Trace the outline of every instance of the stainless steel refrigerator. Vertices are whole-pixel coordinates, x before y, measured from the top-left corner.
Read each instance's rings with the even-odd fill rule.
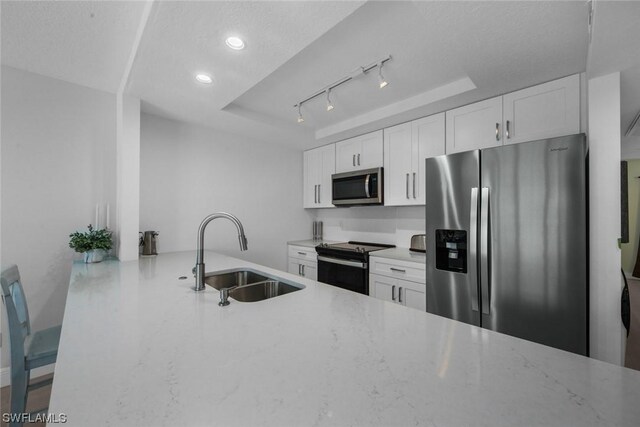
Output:
[[[481,327],[588,356],[587,198],[586,194],[586,142],[583,134],[434,157],[426,160],[426,235],[429,248],[426,252],[427,311]]]

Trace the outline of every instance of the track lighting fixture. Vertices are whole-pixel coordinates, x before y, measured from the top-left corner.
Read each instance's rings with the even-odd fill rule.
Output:
[[[326,106],[326,110],[329,111],[333,110],[334,107],[330,99],[330,90],[332,89],[327,89],[326,94],[326,101],[327,105]]]
[[[380,62],[378,65],[378,72],[379,88],[381,89],[387,86],[389,84],[388,83],[385,79],[382,73],[383,62]]]
[[[297,122],[300,123],[304,122],[304,119],[301,113],[301,104],[298,104],[298,115]]]
[[[382,73],[382,68],[384,63],[392,59],[390,55],[389,56],[366,66],[360,66],[349,74],[341,79],[325,87],[295,104],[294,107],[298,109],[298,115],[297,122],[301,123],[305,121],[301,113],[301,108],[302,104],[322,95],[326,95],[326,111],[330,111],[334,109],[334,106],[331,101],[330,94],[331,91],[342,84],[366,74],[378,66],[378,78],[379,88],[385,88],[388,84]]]

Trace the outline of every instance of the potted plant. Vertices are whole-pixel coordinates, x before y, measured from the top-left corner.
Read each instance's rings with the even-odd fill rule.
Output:
[[[112,247],[112,232],[106,229],[97,230],[90,224],[88,227],[89,232],[75,232],[69,235],[70,239],[69,246],[77,252],[84,254],[84,263],[92,263],[101,262]]]

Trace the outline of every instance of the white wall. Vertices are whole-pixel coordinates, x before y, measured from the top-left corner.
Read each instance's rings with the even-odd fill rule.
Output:
[[[115,179],[116,169],[115,146],[115,95],[2,66],[1,191],[1,231],[2,238],[1,259],[2,265],[15,263],[19,266],[28,303],[33,330],[37,330],[58,324],[62,321],[72,259],[76,254],[68,247],[69,233],[83,229],[94,220],[95,203],[107,203],[115,207]],[[8,335],[3,325],[3,355],[6,355]],[[7,358],[2,357],[2,367],[9,364]],[[1,319],[5,325],[5,315],[3,311]]]
[[[323,222],[323,238],[327,240],[339,240],[344,241],[351,240],[395,245],[399,247],[410,247],[410,237],[415,234],[425,234],[425,206],[394,207],[374,206],[363,207],[340,208],[330,209],[317,209],[315,213],[315,219]]]
[[[226,211],[239,217],[245,229],[249,245],[249,251],[239,252],[236,227],[227,220],[222,219],[209,223],[204,244],[208,248],[282,270],[286,270],[286,241],[311,237],[312,223],[311,214],[302,209],[302,152],[264,143],[206,128],[143,114],[141,124],[140,230],[158,230],[158,252],[195,250],[197,229],[204,216],[217,211]],[[207,271],[216,268],[207,264]]]
[[[622,324],[620,319],[621,267],[621,254],[617,241],[620,236],[620,105],[620,72],[589,79],[588,97],[590,168],[589,172],[590,200],[589,212],[590,252],[590,349],[592,357],[619,365],[622,364],[623,351]]]

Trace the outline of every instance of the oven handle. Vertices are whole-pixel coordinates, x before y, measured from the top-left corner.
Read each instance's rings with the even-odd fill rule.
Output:
[[[349,266],[358,268],[363,269],[367,269],[368,267],[367,263],[354,261],[344,260],[340,259],[321,256],[318,256],[316,260],[321,261],[337,264]]]

